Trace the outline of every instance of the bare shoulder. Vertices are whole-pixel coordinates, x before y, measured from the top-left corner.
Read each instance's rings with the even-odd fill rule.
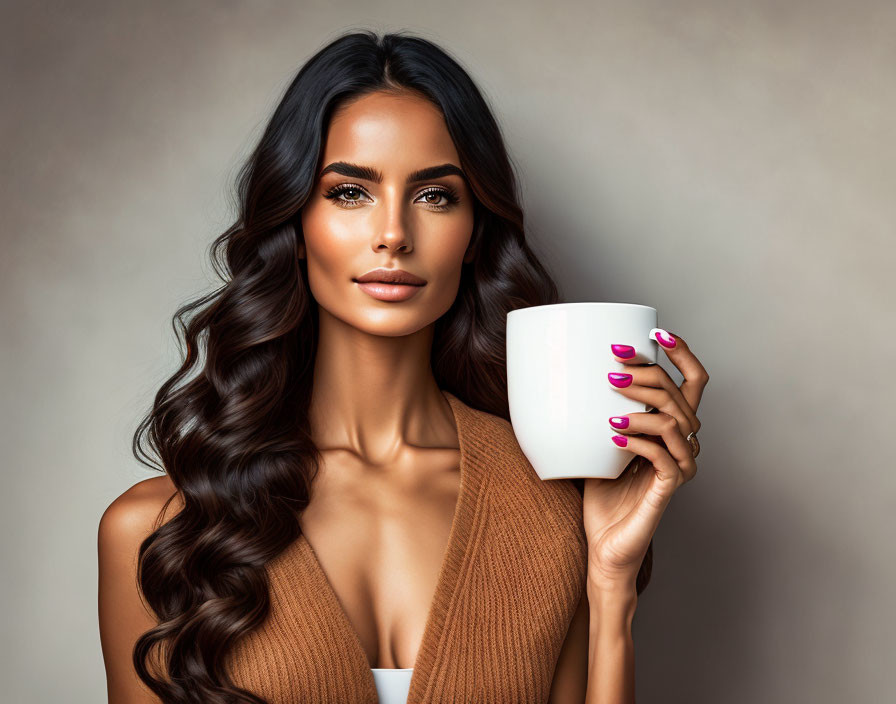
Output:
[[[168,520],[182,508],[182,502],[175,486],[167,475],[140,480],[116,498],[106,509],[100,520],[100,538],[106,537],[112,539],[123,534],[132,536],[136,533],[142,533],[144,538],[152,532],[155,522],[170,497],[171,501],[162,520]]]
[[[97,540],[101,597],[104,589],[112,580],[126,586],[134,581],[139,547],[158,525],[174,516],[182,507],[182,501],[174,485],[168,477],[163,475],[138,482],[114,499],[104,512],[99,523]]]
[[[112,501],[101,517],[98,530],[98,611],[101,642],[106,670],[109,702],[154,702],[158,701],[138,678],[131,660],[134,644],[140,635],[156,625],[157,621],[151,610],[145,603],[139,590],[136,571],[139,547],[158,525],[170,519],[184,507],[179,492],[168,477],[163,475],[138,482]]]

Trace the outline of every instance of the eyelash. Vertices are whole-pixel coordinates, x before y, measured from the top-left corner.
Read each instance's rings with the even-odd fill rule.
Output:
[[[355,204],[349,205],[347,203],[360,203],[360,201],[348,201],[341,198],[343,194],[349,191],[358,191],[365,194],[364,188],[354,184],[341,184],[328,189],[323,197],[333,201],[334,205],[349,209],[357,207]],[[446,198],[449,202],[444,205],[436,205],[425,203],[428,208],[435,211],[442,211],[447,210],[460,201],[456,192],[453,188],[445,186],[446,187],[430,187],[421,192],[420,196],[424,196],[430,193],[436,193]]]

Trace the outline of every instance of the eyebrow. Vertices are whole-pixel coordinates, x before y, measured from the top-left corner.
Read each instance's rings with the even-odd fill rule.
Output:
[[[320,171],[319,178],[330,172],[337,173],[348,177],[372,181],[378,184],[382,183],[383,179],[382,173],[372,167],[360,165],[342,161],[338,161],[329,164]],[[453,164],[447,163],[423,168],[409,174],[406,180],[406,185],[450,175],[456,175],[466,181],[466,176],[460,168]]]

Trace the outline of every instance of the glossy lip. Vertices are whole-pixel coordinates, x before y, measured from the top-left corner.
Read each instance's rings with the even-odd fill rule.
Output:
[[[394,269],[378,268],[352,280],[358,283],[383,283],[416,286],[422,286],[426,284],[426,280],[400,269]]]
[[[406,300],[417,294],[424,286],[420,286],[403,284],[391,284],[380,282],[367,282],[369,283],[356,282],[359,287],[366,293],[376,299],[386,301],[401,301]]]

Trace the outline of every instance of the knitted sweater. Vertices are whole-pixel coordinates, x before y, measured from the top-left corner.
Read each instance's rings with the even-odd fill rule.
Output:
[[[459,438],[461,481],[453,522],[410,685],[408,704],[455,702],[530,704],[547,701],[561,647],[585,585],[587,546],[583,528],[581,495],[569,479],[541,481],[518,445],[509,421],[469,406],[447,391],[442,391],[452,408]],[[254,692],[272,704],[376,704],[377,696],[373,675],[361,643],[313,551],[303,535],[268,565],[271,588],[271,612],[262,626],[241,639],[227,657],[227,668],[234,684]]]

